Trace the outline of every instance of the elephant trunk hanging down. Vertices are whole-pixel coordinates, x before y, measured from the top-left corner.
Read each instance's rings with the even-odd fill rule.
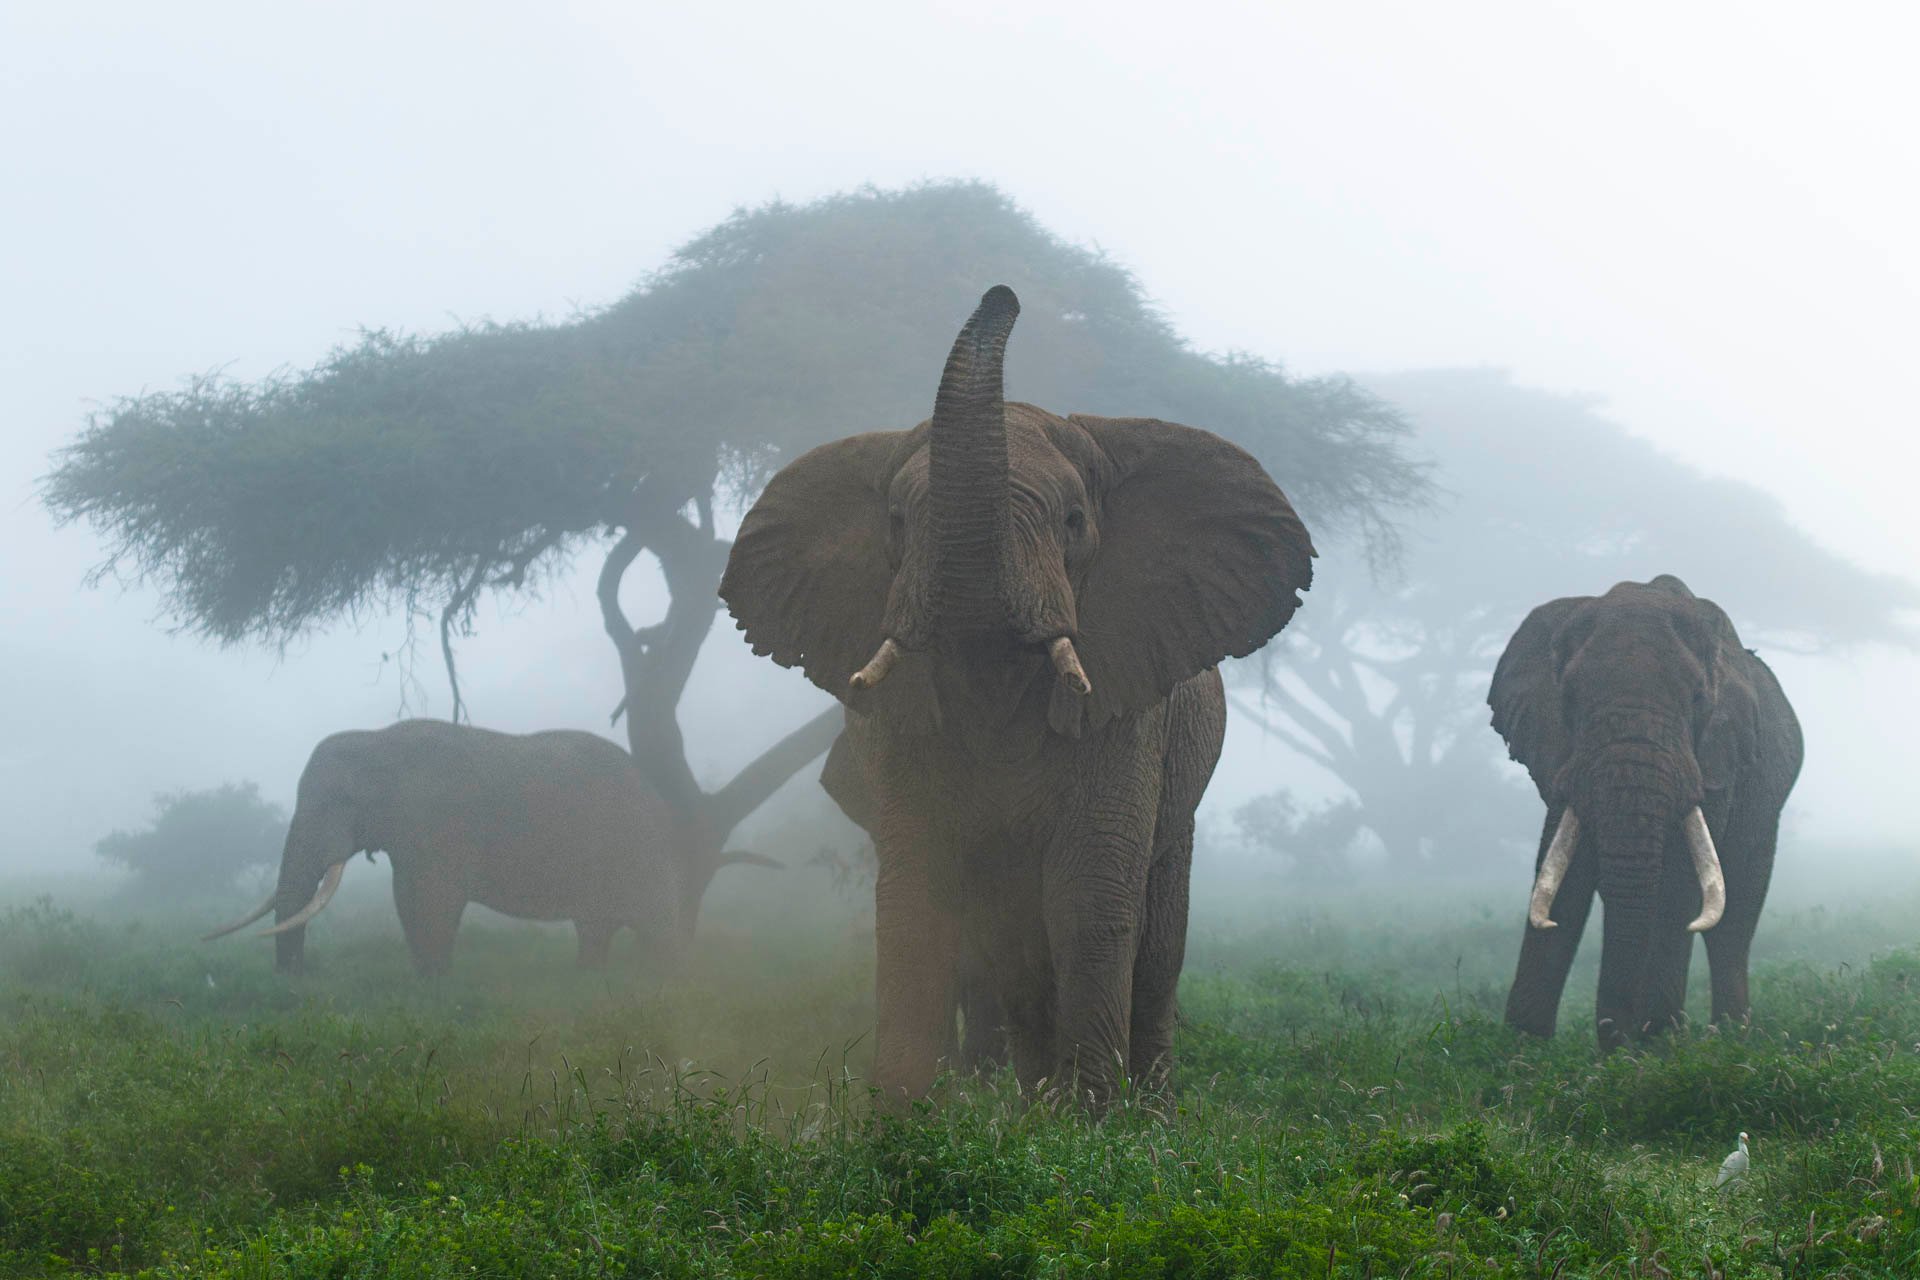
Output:
[[[1548,809],[1521,956],[1505,1014],[1511,1026],[1551,1036],[1562,990],[1596,891],[1606,904],[1597,1008],[1598,1036],[1603,1050],[1668,1027],[1682,1017],[1694,933],[1706,936],[1715,1021],[1748,1014],[1748,954],[1770,879],[1781,810],[1800,768],[1803,747],[1797,719],[1769,668],[1741,644],[1724,612],[1671,575],[1645,583],[1619,583],[1604,596],[1560,599],[1535,609],[1516,632],[1496,668],[1489,694],[1494,726],[1529,773]]]
[[[952,347],[929,422],[911,431],[859,435],[812,451],[780,471],[742,523],[720,591],[755,651],[794,667],[847,704],[850,722],[823,781],[874,837],[878,852],[876,1080],[895,1094],[923,1093],[955,1043],[954,1007],[963,988],[968,1016],[1003,1019],[1016,1071],[1028,1084],[1045,1078],[1103,1102],[1126,1074],[1150,1084],[1167,1071],[1184,943],[1194,812],[1219,755],[1226,711],[1215,663],[1254,651],[1287,623],[1311,577],[1311,541],[1281,492],[1250,455],[1210,433],[1151,420],[1062,417],[1002,399],[1003,352],[1019,308],[1011,289],[989,290]]]

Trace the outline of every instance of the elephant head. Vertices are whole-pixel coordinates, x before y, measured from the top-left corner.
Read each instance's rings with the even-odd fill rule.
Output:
[[[1619,583],[1603,596],[1563,598],[1536,608],[1519,628],[1495,670],[1489,696],[1494,726],[1529,773],[1558,823],[1539,865],[1529,907],[1530,928],[1554,929],[1553,904],[1576,859],[1593,859],[1591,879],[1606,905],[1599,999],[1600,1039],[1609,1046],[1644,1027],[1655,932],[1665,922],[1688,919],[1692,933],[1713,929],[1726,909],[1725,875],[1702,805],[1733,786],[1752,754],[1757,712],[1754,689],[1733,665],[1741,645],[1721,608],[1696,596],[1677,578],[1665,574],[1648,583]],[[1692,875],[1661,880],[1683,858]],[[1677,879],[1686,902],[1669,901]]]
[[[851,708],[919,733],[979,722],[982,706],[1009,712],[1049,669],[1045,716],[1053,731],[1074,739],[1120,715],[1155,706],[1178,684],[1224,659],[1250,653],[1286,625],[1311,577],[1312,543],[1285,498],[1251,455],[1211,433],[1155,420],[1057,416],[1003,399],[1003,356],[1020,305],[1008,287],[989,290],[951,348],[929,421],[912,430],[858,435],[812,450],[776,474],[741,526],[719,591],[755,652],[796,667]]]
[[[377,733],[349,732],[332,735],[316,747],[300,780],[295,812],[285,841],[276,889],[249,914],[205,936],[208,941],[233,933],[273,912],[277,922],[261,935],[276,937],[276,967],[283,972],[299,972],[304,964],[305,925],[328,905],[340,885],[347,863],[356,852],[384,847],[376,830],[393,790],[391,771],[399,762],[388,759]]]

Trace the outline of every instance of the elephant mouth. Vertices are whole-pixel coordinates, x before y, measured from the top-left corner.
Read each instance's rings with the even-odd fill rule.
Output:
[[[1705,932],[1719,923],[1725,911],[1726,894],[1723,870],[1711,835],[1700,807],[1696,805],[1682,819],[1682,829],[1702,893],[1702,912],[1686,927],[1690,933]],[[1529,908],[1529,924],[1533,929],[1548,930],[1558,926],[1550,917],[1554,900],[1569,868],[1579,842],[1580,821],[1571,805],[1566,807],[1536,877]]]
[[[1077,696],[1085,697],[1091,693],[1091,686],[1071,637],[1059,635],[1046,642],[1044,647],[1060,683]],[[885,680],[903,654],[903,648],[890,636],[884,638],[871,659],[848,679],[853,690],[871,689]]]

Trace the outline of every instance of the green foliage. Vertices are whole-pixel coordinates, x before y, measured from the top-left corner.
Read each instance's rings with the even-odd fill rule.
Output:
[[[205,790],[165,792],[155,797],[156,816],[148,828],[135,832],[116,831],[98,841],[94,849],[100,857],[137,873],[147,890],[195,894],[230,886],[241,874],[277,862],[287,833],[287,818],[279,807],[261,799],[257,785],[250,781]]]
[[[1025,306],[1009,375],[1014,394],[1064,410],[1160,415],[1214,428],[1256,450],[1322,531],[1343,523],[1384,535],[1392,508],[1424,492],[1420,471],[1402,458],[1399,419],[1344,379],[1294,380],[1258,359],[1206,357],[1187,346],[1123,268],[1046,230],[993,187],[952,182],[743,211],[682,247],[664,268],[618,302],[559,323],[476,324],[429,337],[372,330],[311,368],[247,384],[209,375],[176,390],[113,401],[57,459],[42,496],[57,517],[91,522],[110,543],[103,571],[156,582],[182,625],[221,641],[285,639],[365,607],[450,605],[467,618],[477,593],[526,588],[610,528],[669,517],[728,488],[746,498],[777,463],[822,440],[924,418],[954,331],[989,283],[1013,284]]]
[[[1679,1036],[1643,1051],[1595,1059],[1584,1005],[1549,1044],[1513,1036],[1495,1018],[1514,931],[1482,927],[1450,905],[1384,904],[1394,935],[1356,909],[1325,910],[1248,930],[1199,929],[1185,986],[1180,1088],[1170,1099],[1129,1096],[1101,1121],[1022,1098],[1008,1078],[947,1080],[938,1101],[900,1116],[874,1113],[859,1082],[865,1058],[841,1047],[872,1019],[861,937],[843,946],[769,928],[705,948],[686,992],[663,992],[616,973],[588,980],[551,964],[567,942],[530,929],[472,929],[460,976],[432,986],[408,979],[403,947],[360,940],[329,969],[292,984],[273,976],[265,951],[200,949],[41,905],[0,913],[0,1274],[141,1273],[158,1276],[777,1276],[1521,1277],[1719,1273],[1734,1277],[1905,1276],[1920,1262],[1920,1124],[1905,1106],[1920,1085],[1920,953],[1883,948],[1907,931],[1911,902],[1834,922],[1809,912],[1775,921],[1753,1028]],[[1711,1178],[1738,1128],[1754,1135],[1749,1180],[1716,1194]],[[694,1043],[705,1061],[736,1064],[723,1077],[681,1056]]]

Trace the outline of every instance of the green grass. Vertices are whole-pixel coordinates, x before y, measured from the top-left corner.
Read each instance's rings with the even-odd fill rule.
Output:
[[[470,921],[450,979],[414,980],[387,906],[345,903],[316,928],[308,977],[278,979],[265,944],[188,942],[190,923],[81,915],[44,901],[0,911],[0,1275],[142,1272],[170,1276],[1658,1276],[1920,1275],[1920,952],[1904,949],[1919,902],[1910,885],[1862,910],[1779,907],[1763,932],[1752,1028],[1680,1034],[1644,1052],[1594,1056],[1591,960],[1576,973],[1554,1042],[1517,1038],[1498,1023],[1518,936],[1516,890],[1399,900],[1199,902],[1185,986],[1178,1090],[1168,1099],[1128,1097],[1102,1122],[1020,1096],[1008,1078],[946,1080],[936,1101],[900,1118],[868,1106],[871,941],[858,910],[797,883],[757,899],[751,886],[713,904],[692,977],[666,987],[634,973],[624,952],[608,975],[577,974],[566,931]],[[1740,1129],[1753,1135],[1753,1176],[1718,1194],[1711,1177]]]

